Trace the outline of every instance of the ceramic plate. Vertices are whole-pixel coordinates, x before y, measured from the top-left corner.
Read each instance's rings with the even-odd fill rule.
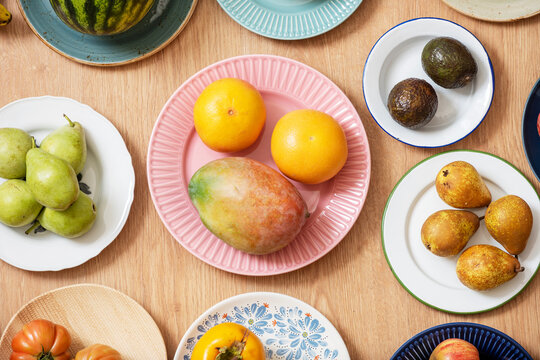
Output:
[[[392,271],[402,286],[417,299],[427,305],[440,310],[453,313],[476,313],[490,310],[502,305],[513,298],[525,288],[537,272],[540,264],[540,243],[537,239],[540,233],[540,200],[533,186],[518,169],[504,160],[491,154],[466,150],[458,150],[438,154],[428,158],[414,166],[401,178],[388,198],[382,221],[382,239],[384,252]],[[440,199],[435,188],[435,177],[442,167],[451,162],[460,160],[472,164],[483,178],[491,193],[493,201],[507,194],[517,195],[526,201],[532,210],[534,221],[533,228],[526,248],[519,256],[519,260],[525,270],[510,281],[492,290],[481,292],[474,291],[466,287],[458,280],[455,269],[458,256],[444,258],[434,255],[425,248],[420,237],[421,227],[428,216],[437,211],[452,208]],[[501,245],[491,238],[482,221],[478,229],[465,248],[479,244],[489,244],[504,249]],[[472,210],[481,217],[486,212],[485,208]]]
[[[472,17],[488,21],[497,21],[501,22],[508,21],[513,21],[532,16],[540,13],[540,2],[537,0],[514,0],[510,1],[506,0],[444,0],[442,1],[459,12]]]
[[[25,19],[32,30],[45,44],[58,53],[75,61],[91,65],[106,66],[121,65],[140,60],[151,55],[165,47],[183,30],[194,10],[197,0],[172,1],[168,0],[157,0],[149,12],[140,23],[123,33],[109,36],[96,36],[81,33],[72,29],[63,23],[51,7],[49,0],[20,0],[19,4]]]
[[[376,122],[383,130],[396,139],[407,144],[419,147],[439,147],[449,145],[462,139],[475,130],[485,117],[491,105],[494,91],[494,76],[491,61],[487,52],[477,38],[465,28],[448,20],[433,18],[419,18],[404,22],[387,31],[374,45],[365,63],[363,78],[364,97],[369,111]],[[468,85],[459,89],[446,89],[434,83],[422,69],[421,54],[426,43],[432,39],[441,36],[450,37],[458,40],[468,48],[477,63],[478,71],[476,78]],[[402,126],[392,119],[387,108],[387,99],[392,88],[399,82],[408,78],[418,78],[426,80],[434,87],[438,97],[438,108],[434,118],[424,127],[414,130]]]
[[[174,360],[189,360],[193,349],[196,343],[204,333],[217,324],[227,322],[233,322],[245,326],[260,338],[265,348],[267,360],[304,359],[335,359],[346,360],[350,359],[347,349],[341,337],[335,328],[319,311],[307,304],[295,298],[277,293],[263,292],[255,292],[238,295],[225,300],[210,308],[193,323],[183,337],[177,349]]]
[[[523,115],[522,124],[522,134],[524,150],[530,165],[536,177],[540,180],[540,102],[540,78],[533,87],[526,103]]]
[[[490,360],[504,360],[508,359],[523,360],[532,360],[531,356],[524,350],[522,346],[509,336],[493,328],[480,324],[461,322],[455,322],[436,326],[423,331],[411,338],[397,350],[390,360],[428,360],[432,352],[438,344],[447,339],[452,338],[457,338],[465,340],[474,345],[479,351],[481,359]]]
[[[71,99],[47,96],[43,97],[22,99],[9,104],[0,109],[0,127],[13,127],[22,129],[35,137],[38,143],[50,132],[67,124],[62,114],[67,114],[71,120],[79,122],[85,128],[88,152],[86,165],[82,172],[82,182],[88,185],[97,208],[97,219],[91,230],[79,238],[67,239],[48,232],[27,235],[23,232],[29,227],[11,228],[0,224],[0,258],[6,262],[21,269],[36,271],[60,270],[77,266],[96,256],[115,239],[125,224],[133,201],[135,180],[131,157],[120,134],[107,119],[88,106]]]
[[[358,8],[362,0],[218,0],[218,2],[228,15],[241,25],[251,31],[266,37],[284,40],[295,40],[313,37],[329,31],[343,22]]]
[[[147,165],[148,182],[154,204],[162,220],[172,235],[190,252],[204,261],[223,270],[246,275],[270,275],[292,271],[313,262],[331,250],[348,232],[356,220],[364,203],[368,189],[370,176],[370,157],[368,141],[361,121],[354,107],[341,90],[326,77],[308,66],[287,58],[265,55],[251,55],[227,59],[207,67],[186,81],[171,97],[161,112],[155,125],[149,145]],[[347,163],[336,177],[322,184],[309,186],[294,182],[307,203],[311,216],[296,240],[281,251],[265,256],[249,255],[234,249],[212,235],[203,225],[189,199],[187,186],[193,173],[209,161],[232,155],[212,151],[204,145],[194,130],[192,112],[195,101],[204,88],[212,82],[225,77],[243,78],[261,91],[267,110],[267,122],[259,140],[249,148],[233,155],[252,158],[277,169],[271,158],[270,140],[274,125],[286,113],[296,109],[310,108],[329,113],[339,122],[346,134],[349,151]]]
[[[15,334],[21,330],[24,324],[37,319],[45,319],[66,327],[72,338],[72,343],[70,349],[72,355],[86,347],[98,343],[109,345],[121,353],[123,360],[138,360],[142,359],[167,360],[167,354],[163,338],[156,324],[149,314],[135,301],[121,292],[104,286],[91,284],[82,284],[57,289],[41,295],[27,303],[9,322],[0,340],[0,358],[8,359],[11,353],[11,341]],[[122,331],[118,331],[120,323]]]

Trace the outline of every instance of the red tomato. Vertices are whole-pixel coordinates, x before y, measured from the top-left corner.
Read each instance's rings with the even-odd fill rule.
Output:
[[[71,355],[68,349],[71,343],[71,338],[67,330],[63,326],[55,324],[47,320],[39,319],[24,325],[22,330],[13,337],[12,344],[12,353],[9,360],[71,360]]]

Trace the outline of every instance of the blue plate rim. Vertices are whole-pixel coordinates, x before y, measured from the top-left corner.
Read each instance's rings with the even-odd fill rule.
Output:
[[[489,55],[483,44],[473,33],[463,26],[453,21],[446,19],[435,17],[419,17],[404,21],[394,26],[381,35],[372,47],[368,55],[364,64],[364,68],[362,78],[362,86],[364,101],[368,110],[368,111],[373,119],[382,130],[393,138],[407,145],[420,148],[437,148],[451,145],[460,141],[467,137],[479,127],[485,119],[491,108],[493,101],[495,90],[495,80],[493,64]],[[454,141],[445,144],[434,146],[429,146],[417,145],[406,142],[390,134],[376,119],[368,105],[365,93],[365,77],[366,65],[372,52],[382,38],[388,33],[394,29],[409,22],[420,20],[424,20],[427,19],[431,19],[449,22],[462,28],[471,34],[479,43],[482,47],[489,61],[493,90],[491,96],[490,104],[483,117],[474,129],[462,137]]]
[[[429,328],[422,331],[413,336],[400,346],[392,356],[389,360],[396,360],[399,355],[409,346],[413,344],[413,342],[426,335],[445,328],[452,327],[456,327],[465,326],[489,331],[500,336],[506,340],[514,345],[518,350],[522,352],[527,356],[528,356],[528,360],[532,360],[532,358],[528,352],[515,340],[508,335],[499,330],[483,324],[478,323],[464,322],[452,322],[450,323],[440,324]]]
[[[530,106],[533,96],[537,89],[540,89],[540,77],[533,86],[529,94],[527,99],[523,110],[521,127],[522,137],[522,144],[523,150],[527,159],[529,166],[533,172],[538,181],[540,181],[540,173],[534,167],[531,158],[527,149],[525,137],[525,126],[526,120],[525,115],[529,106]]]
[[[98,62],[81,59],[70,55],[60,50],[53,45],[37,31],[28,18],[22,4],[22,0],[16,0],[19,10],[28,26],[32,31],[45,45],[58,54],[76,62],[87,65],[99,67],[110,67],[130,64],[144,59],[153,55],[166,47],[183,31],[190,20],[195,10],[198,0],[191,0],[192,2],[190,9],[186,17],[175,32],[165,41],[153,50],[127,60],[112,62]]]
[[[344,16],[337,22],[331,26],[315,33],[308,35],[296,37],[282,36],[274,36],[270,34],[265,33],[261,30],[258,30],[249,26],[245,24],[238,18],[233,14],[229,10],[223,3],[223,0],[216,0],[225,13],[237,23],[249,31],[261,36],[277,40],[285,40],[289,41],[309,39],[323,34],[332,30],[339,26],[349,18],[359,7],[364,0],[358,0],[358,4],[351,9],[351,11]],[[328,2],[332,0],[326,0]]]

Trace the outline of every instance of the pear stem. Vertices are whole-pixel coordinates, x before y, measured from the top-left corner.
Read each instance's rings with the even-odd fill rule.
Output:
[[[479,221],[480,221],[484,220],[485,216],[481,216],[480,218],[479,216]]]
[[[33,224],[30,228],[25,231],[25,234],[28,235],[38,227],[40,226],[40,224],[38,220],[35,220]]]
[[[32,149],[36,148],[36,142],[34,137],[32,135]]]
[[[64,118],[69,122],[69,126],[72,127],[74,127],[74,124],[69,118],[66,114],[63,114]]]
[[[526,269],[523,267],[519,267],[521,268],[516,268],[515,271],[516,273],[521,272],[522,272]]]

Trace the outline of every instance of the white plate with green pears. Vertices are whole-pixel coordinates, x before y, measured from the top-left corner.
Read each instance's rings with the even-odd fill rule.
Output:
[[[18,100],[0,108],[0,128],[14,128],[22,130],[34,138],[40,149],[24,151],[26,161],[21,182],[12,182],[18,190],[6,190],[6,179],[0,177],[0,197],[2,187],[11,197],[15,194],[27,194],[24,189],[30,189],[29,193],[46,206],[37,210],[16,208],[15,202],[9,202],[12,210],[0,209],[0,215],[4,223],[0,223],[0,259],[13,266],[30,271],[56,271],[77,266],[96,256],[115,239],[125,224],[133,201],[135,178],[131,157],[120,134],[111,122],[90,107],[68,98],[46,96]],[[73,159],[58,159],[70,153],[65,146],[66,142],[80,144],[80,149],[86,148],[86,156],[81,149],[73,154]],[[21,177],[20,173],[2,173],[6,176]],[[32,219],[37,211],[39,211],[37,218],[42,224],[35,223]],[[8,142],[13,143],[14,135],[10,135]],[[17,227],[5,226],[6,221]],[[74,131],[80,125],[83,130]],[[82,140],[83,132],[86,145]],[[18,203],[26,204],[25,200]]]
[[[528,285],[538,270],[540,263],[540,201],[537,192],[525,176],[510,163],[492,154],[468,150],[458,150],[435,154],[412,167],[398,182],[388,198],[382,221],[382,243],[387,261],[398,282],[416,299],[433,308],[450,313],[467,314],[488,311],[501,306],[515,297]],[[508,202],[498,200],[508,195],[519,196],[531,208],[528,216],[532,215],[532,228],[529,221],[530,234],[524,248],[520,252],[495,240],[487,229],[488,224],[495,230],[495,222],[504,224],[504,220],[494,221],[506,212]],[[468,218],[473,217],[479,228],[464,232],[460,244],[447,248],[446,256],[439,256],[433,253],[443,248],[432,238],[424,245],[422,230],[425,222],[430,225],[425,229],[435,229],[443,223],[454,228],[463,220],[452,222],[445,218],[438,223],[425,221],[433,214],[442,210],[466,210],[476,215],[469,214]],[[463,205],[448,200],[447,196],[456,195],[441,188],[456,189],[460,187],[445,177],[455,174],[471,174],[464,164],[459,169],[451,168],[450,175],[445,170],[447,165],[457,161],[469,163],[476,171],[476,181],[469,175],[459,175],[475,184],[479,178],[478,186],[486,186],[491,196],[491,206],[462,209],[455,207]],[[498,263],[508,265],[498,275],[497,279],[510,279],[486,290],[478,290],[485,284],[496,285],[491,272],[486,276],[484,259],[493,257]],[[490,202],[475,195],[465,202],[470,206],[477,200],[484,204]],[[442,234],[453,233],[453,229],[436,233],[435,239],[442,239]],[[514,255],[508,253],[517,251],[518,266]],[[437,190],[437,182],[440,188],[444,201]],[[488,208],[491,214],[483,220]],[[516,244],[525,244],[521,238]],[[459,195],[458,200],[463,201],[464,197]],[[480,190],[475,190],[474,194],[480,194]],[[485,247],[476,245],[489,245],[493,247]]]

